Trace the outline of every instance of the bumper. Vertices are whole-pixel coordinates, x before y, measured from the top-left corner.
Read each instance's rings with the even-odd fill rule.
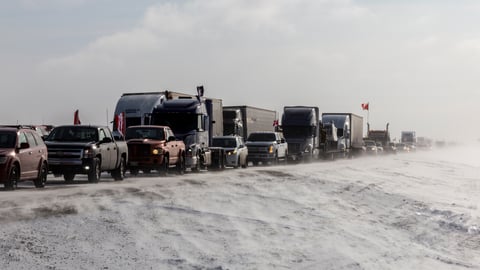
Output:
[[[138,157],[129,157],[128,165],[126,165],[130,168],[147,169],[154,169],[159,168],[164,164],[165,160],[165,156],[163,155],[157,155],[159,156]]]
[[[67,172],[69,173],[82,174],[86,174],[92,169],[93,159],[87,159],[77,160],[79,159],[71,160],[55,159],[51,158],[50,160],[49,158],[49,171],[53,173],[54,174],[63,174]]]

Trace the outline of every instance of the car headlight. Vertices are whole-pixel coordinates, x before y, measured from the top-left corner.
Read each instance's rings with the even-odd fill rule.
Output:
[[[235,155],[237,152],[236,148],[235,150],[229,151],[228,150],[227,155]]]

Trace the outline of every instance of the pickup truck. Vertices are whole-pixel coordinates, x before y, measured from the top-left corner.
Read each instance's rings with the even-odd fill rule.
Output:
[[[280,132],[275,132],[266,131],[262,132],[251,132],[247,139],[246,144],[248,151],[248,160],[252,162],[254,166],[261,162],[265,164],[269,162],[273,164],[277,164],[280,160],[287,161],[288,146],[287,143]]]
[[[96,183],[100,180],[101,172],[108,171],[116,181],[124,179],[128,160],[128,150],[126,142],[121,140],[116,140],[109,128],[105,126],[75,125],[63,125],[54,128],[45,140],[48,149],[49,171],[57,177],[63,175],[65,182],[72,182],[76,174],[88,174],[88,182]]]
[[[184,141],[176,139],[172,130],[167,126],[144,125],[142,126],[131,126],[126,129],[126,134],[125,138],[127,142],[129,157],[128,167],[131,174],[136,175],[141,169],[144,173],[148,173],[152,170],[157,170],[160,174],[165,175],[168,173],[170,167],[174,165],[178,174],[183,174],[185,171],[185,159],[186,155]]]

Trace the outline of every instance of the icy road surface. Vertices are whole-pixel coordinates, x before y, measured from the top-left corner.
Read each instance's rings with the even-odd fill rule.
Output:
[[[250,167],[246,169],[230,169],[220,172],[189,173],[182,175],[130,177],[121,182],[114,182],[108,174],[103,174],[100,184],[88,184],[84,176],[78,176],[75,184],[67,185],[60,179],[49,175],[46,189],[36,189],[29,183],[22,183],[17,191],[0,191],[0,269],[317,269],[480,269],[480,146],[474,149],[460,148],[448,148],[423,152],[295,165]]]

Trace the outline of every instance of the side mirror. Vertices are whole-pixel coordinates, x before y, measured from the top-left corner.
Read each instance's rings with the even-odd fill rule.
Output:
[[[101,143],[111,143],[112,141],[112,139],[108,137],[106,137],[102,139]]]
[[[240,149],[245,147],[246,146],[242,144],[243,145],[239,145],[238,149],[239,147]]]
[[[30,148],[30,147],[29,143],[25,142],[24,142],[20,144],[20,149],[26,149]]]
[[[280,141],[281,143],[285,143],[285,139],[283,137]]]
[[[176,137],[174,136],[170,136],[167,138],[167,142],[174,141],[176,140]]]

